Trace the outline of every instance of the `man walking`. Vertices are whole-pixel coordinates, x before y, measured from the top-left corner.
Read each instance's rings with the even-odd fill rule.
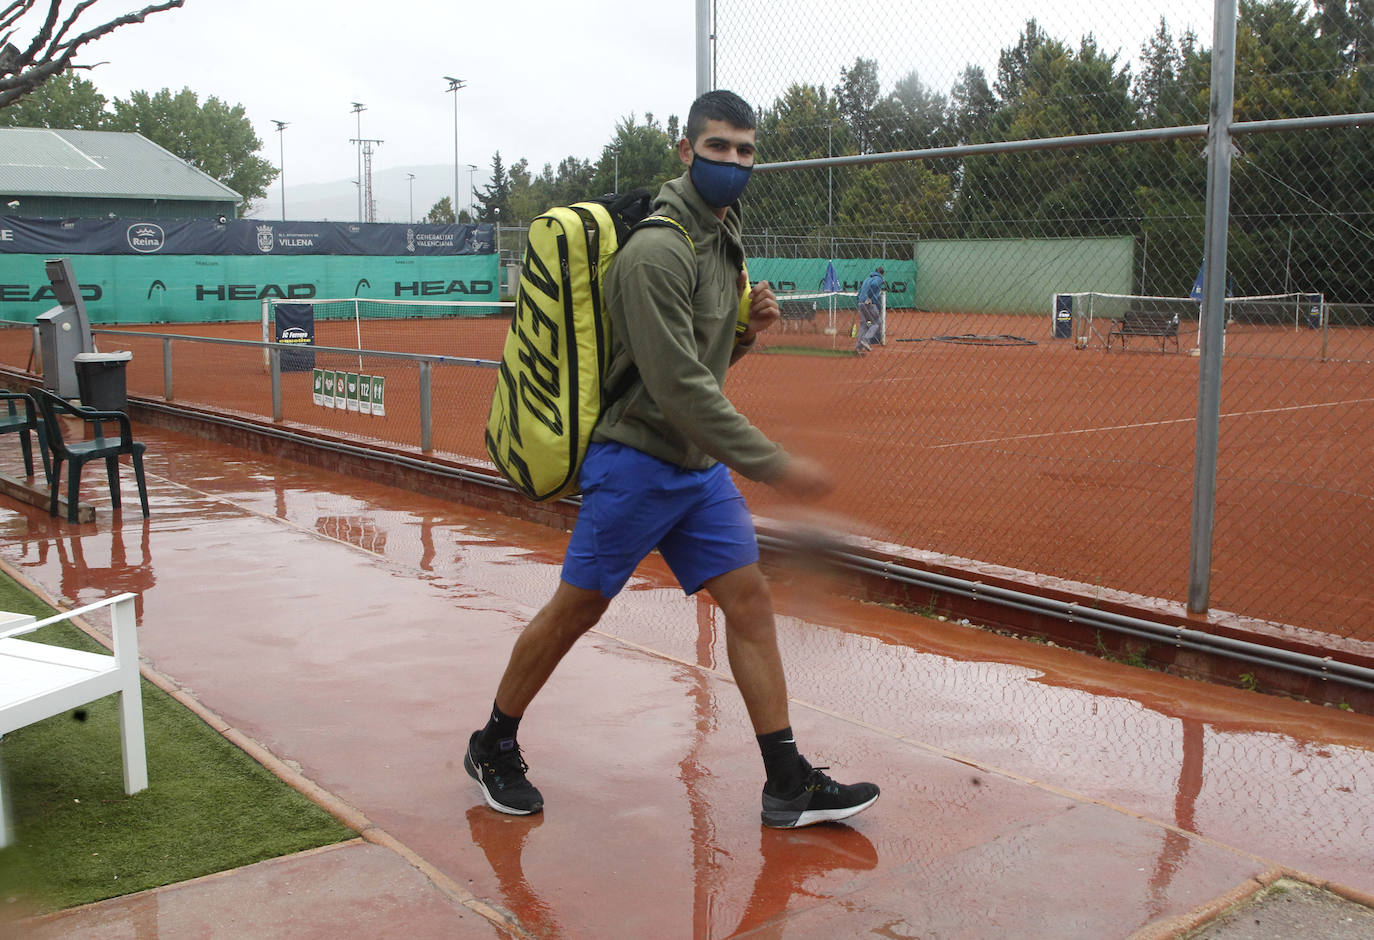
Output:
[[[749,511],[729,472],[729,468],[797,499],[818,499],[832,488],[828,473],[815,461],[790,455],[746,420],[722,393],[726,371],[780,315],[776,298],[766,281],[753,288],[748,331],[735,337],[736,311],[746,283],[738,200],[749,180],[755,154],[756,121],[750,105],[729,91],[712,91],[693,102],[677,152],[688,170],[658,193],[653,212],[675,219],[689,235],[669,226],[643,228],[620,249],[606,276],[606,296],[614,327],[606,388],[630,388],[607,408],[596,428],[580,476],[583,500],[554,595],[519,636],[497,689],[489,722],[471,736],[464,764],[493,810],[519,815],[541,812],[544,798],[529,781],[515,732],[527,708],[575,641],[594,626],[642,559],[657,548],[688,595],[705,588],[725,614],[729,662],[759,743],[766,774],[761,815],[765,826],[789,828],[848,817],[872,805],[880,792],[874,784],[840,785],[800,755],[790,727],[787,693],[768,586],[758,566],[758,547]]]
[[[878,266],[861,284],[858,294],[858,308],[860,316],[860,327],[857,338],[856,352],[865,353],[870,351],[872,343],[881,341],[882,337],[880,303],[884,280],[884,267]]]

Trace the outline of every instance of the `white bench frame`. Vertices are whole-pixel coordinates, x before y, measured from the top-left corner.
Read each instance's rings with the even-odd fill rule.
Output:
[[[125,794],[132,795],[148,787],[134,600],[136,595],[127,593],[40,621],[29,615],[0,612],[0,737],[19,728],[75,708],[114,693],[119,693],[119,717]],[[13,637],[105,607],[111,607],[114,654],[110,655],[73,650]],[[0,773],[0,848],[8,845],[12,838],[4,782]]]

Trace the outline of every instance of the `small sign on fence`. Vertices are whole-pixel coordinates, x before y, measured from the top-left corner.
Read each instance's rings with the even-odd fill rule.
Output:
[[[385,416],[384,397],[384,391],[385,379],[381,376],[371,376],[372,393],[371,397],[372,403],[372,414],[375,416]]]
[[[385,417],[385,377],[320,369],[313,369],[312,400],[316,406],[352,411],[378,417]]]
[[[346,373],[346,379],[347,401],[347,410],[357,412],[359,409],[359,375],[356,373]]]

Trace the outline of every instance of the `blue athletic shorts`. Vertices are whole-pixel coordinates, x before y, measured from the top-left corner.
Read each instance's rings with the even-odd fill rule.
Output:
[[[707,580],[758,561],[759,552],[751,515],[726,466],[719,464],[705,470],[687,470],[616,442],[592,443],[580,472],[582,504],[564,560],[561,579],[576,587],[598,591],[607,599],[618,595],[641,560],[657,547],[688,596],[696,592]]]

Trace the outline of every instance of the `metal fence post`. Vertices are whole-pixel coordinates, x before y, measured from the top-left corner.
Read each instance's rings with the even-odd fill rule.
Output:
[[[713,41],[710,0],[695,0],[695,49],[696,93],[697,97],[713,89],[714,85],[714,77],[712,73],[712,45]]]
[[[1215,517],[1222,358],[1225,334],[1230,177],[1232,154],[1231,123],[1233,119],[1237,22],[1237,0],[1216,0],[1211,78],[1211,98],[1208,137],[1207,213],[1205,223],[1205,247],[1202,322],[1200,332],[1199,379],[1192,519],[1187,610],[1194,614],[1208,611]]]
[[[282,403],[280,357],[280,349],[275,346],[269,346],[268,350],[272,401],[272,422],[280,422],[283,416]]]
[[[165,337],[162,341],[164,384],[164,400],[173,401],[173,381],[171,340]]]
[[[432,384],[431,380],[432,366],[431,361],[420,361],[419,369],[420,418],[421,422],[420,437],[420,450],[424,453],[430,453],[432,449]]]

